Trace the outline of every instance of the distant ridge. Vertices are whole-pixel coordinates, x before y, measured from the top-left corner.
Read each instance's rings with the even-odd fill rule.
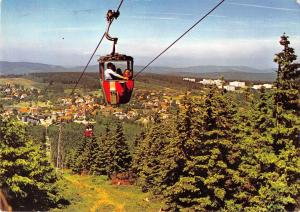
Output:
[[[195,66],[184,68],[177,68],[178,72],[182,72],[201,73],[207,73],[224,72],[237,72],[256,73],[270,73],[274,71],[271,69],[261,70],[246,66],[215,66],[211,65],[209,66]]]
[[[0,75],[19,74],[23,74],[39,72],[55,72],[66,71],[67,69],[61,66],[52,65],[39,63],[23,62],[16,62],[0,61]]]
[[[226,79],[244,80],[259,81],[273,81],[275,78],[275,70],[270,69],[262,70],[246,66],[194,66],[182,68],[176,68],[159,66],[155,67],[149,67],[145,73],[169,74],[170,75],[184,76],[204,78],[219,78],[222,76]],[[81,72],[83,68],[82,66],[73,67],[69,68],[61,66],[38,63],[24,62],[16,62],[0,61],[0,75],[12,75],[33,73],[60,72]],[[98,65],[92,65],[86,70],[89,72],[98,72]],[[142,66],[135,66],[135,71],[141,70]]]

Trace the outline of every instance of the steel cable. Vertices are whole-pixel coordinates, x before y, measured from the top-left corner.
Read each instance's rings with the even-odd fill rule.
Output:
[[[195,27],[201,22],[215,10],[223,3],[224,3],[225,0],[223,0],[220,2],[207,13],[192,26],[186,31],[178,38],[166,48],[152,60],[143,68],[133,77],[136,79],[138,75],[144,71],[155,61],[167,51],[180,40],[187,34]]]

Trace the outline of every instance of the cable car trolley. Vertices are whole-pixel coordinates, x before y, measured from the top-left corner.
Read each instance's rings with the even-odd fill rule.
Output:
[[[113,48],[111,54],[103,56],[98,59],[99,64],[100,82],[106,103],[112,105],[125,104],[129,102],[131,98],[134,86],[133,73],[133,57],[122,54],[116,53],[115,49],[118,39],[110,36],[109,33],[110,27],[113,21],[118,18],[120,14],[119,10],[116,11],[110,10],[107,13],[106,19],[108,24],[107,29],[104,35],[108,40],[113,42]]]

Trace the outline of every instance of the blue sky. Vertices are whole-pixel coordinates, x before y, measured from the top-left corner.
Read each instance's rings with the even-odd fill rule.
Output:
[[[276,0],[227,0],[224,4],[154,64],[178,67],[198,65],[246,65],[261,68],[268,68],[276,66],[272,61],[274,54],[281,49],[278,42],[280,36],[285,31],[290,37],[293,46],[300,57],[300,0]],[[37,62],[70,66],[84,65],[105,30],[106,25],[105,18],[106,11],[117,7],[119,0],[1,0],[1,27],[0,60]],[[121,15],[111,28],[111,35],[120,37],[117,49],[120,53],[126,53],[136,58],[136,64],[142,65],[146,63],[168,45],[216,4],[219,0],[125,0],[121,10]],[[106,40],[96,54],[101,55],[110,53],[111,44]],[[92,63],[96,63],[95,57]]]

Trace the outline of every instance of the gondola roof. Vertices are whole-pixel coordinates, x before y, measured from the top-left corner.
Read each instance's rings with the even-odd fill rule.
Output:
[[[110,61],[133,61],[133,57],[121,54],[116,53],[112,55],[111,54],[109,55],[103,56],[98,59],[98,62],[103,63]]]

